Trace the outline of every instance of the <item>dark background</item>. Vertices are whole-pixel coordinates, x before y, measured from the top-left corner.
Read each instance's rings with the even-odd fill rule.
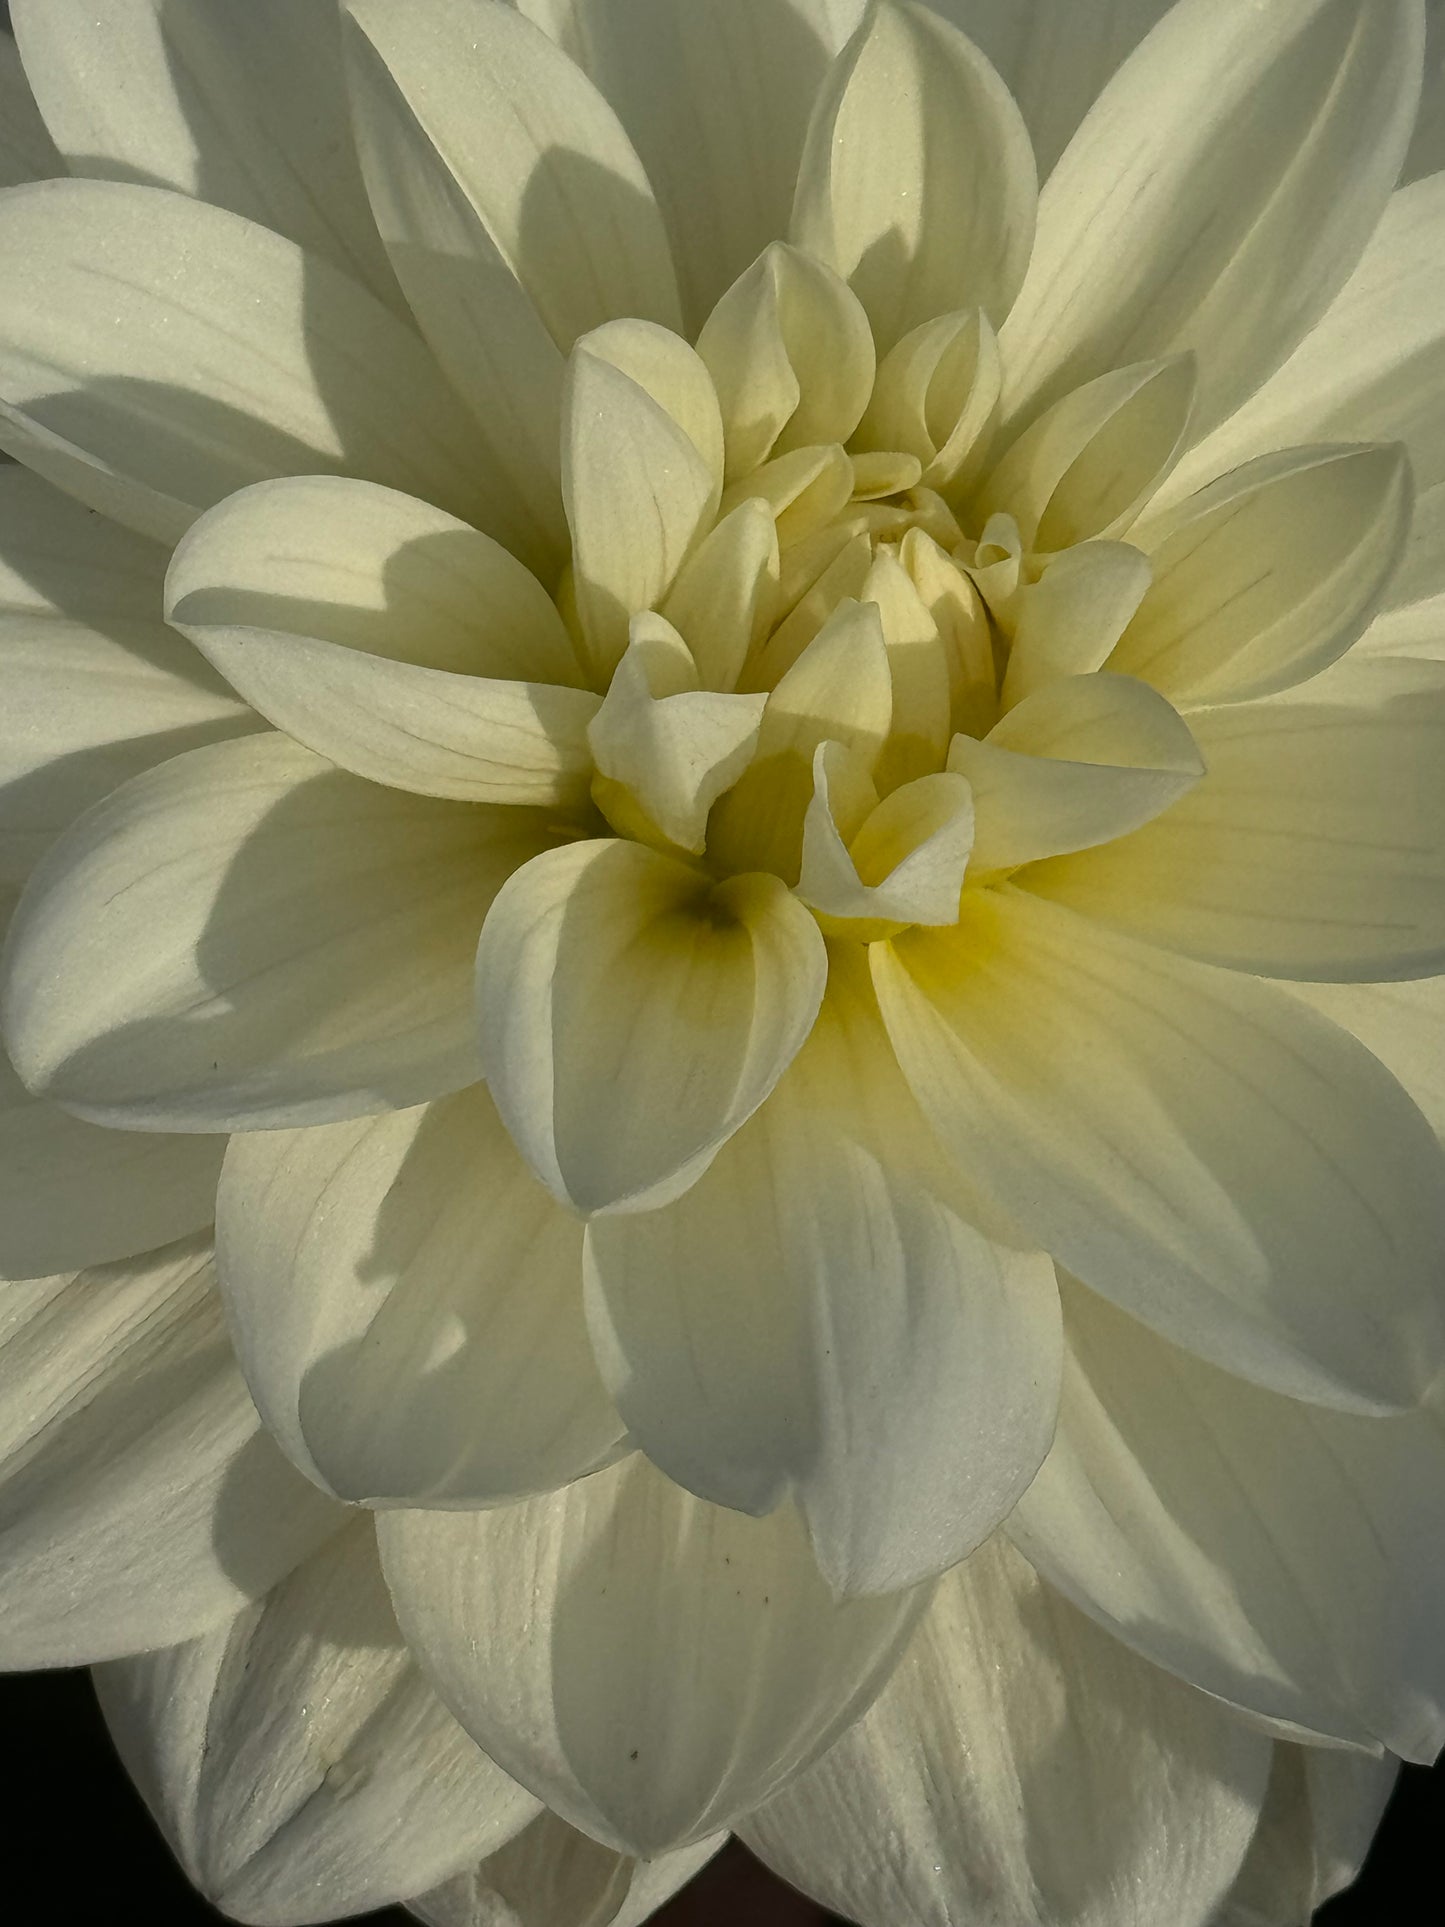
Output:
[[[222,1918],[191,1891],[115,1760],[85,1672],[0,1678],[0,1757],[5,1761],[5,1870],[0,1876],[0,1915],[9,1927],[98,1927],[114,1919],[132,1918],[148,1927],[214,1927]],[[1407,1768],[1360,1883],[1317,1915],[1318,1927],[1421,1927],[1440,1918],[1440,1840],[1445,1821],[1444,1765],[1433,1770]],[[776,1881],[737,1847],[731,1847],[657,1918],[660,1927],[829,1927],[829,1917]],[[368,1927],[417,1927],[414,1919],[398,1908],[367,1915]]]

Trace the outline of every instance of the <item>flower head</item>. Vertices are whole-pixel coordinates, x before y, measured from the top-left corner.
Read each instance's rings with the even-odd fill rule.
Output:
[[[16,1664],[94,1659],[117,1740],[196,1879],[245,1921],[317,1920],[400,1896],[445,1927],[567,1887],[566,1921],[641,1921],[734,1826],[787,1876],[868,1927],[1149,1927],[1267,1906],[1283,1865],[1309,1906],[1353,1871],[1320,1844],[1332,1806],[1367,1836],[1390,1778],[1372,1752],[1429,1758],[1445,1738],[1441,1252],[1445,1250],[1445,713],[1438,522],[1445,176],[1400,187],[1425,65],[1420,0],[1194,0],[1093,11],[973,0],[194,0],[16,1],[20,54],[45,127],[0,212],[0,558],[13,772],[0,823],[15,885],[2,1003],[16,1086],[6,1242],[16,1438],[3,1472],[19,1567]]]

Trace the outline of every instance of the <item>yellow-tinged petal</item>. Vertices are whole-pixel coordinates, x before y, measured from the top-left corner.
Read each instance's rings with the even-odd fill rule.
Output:
[[[827,972],[826,948],[814,920],[774,875],[741,875],[719,884],[680,861],[634,843],[593,840],[554,850],[526,865],[504,886],[487,918],[476,958],[482,1065],[497,1106],[524,1156],[557,1199],[584,1213],[650,1208],[684,1192],[767,1095],[804,1041],[819,1007]]]
[[[1024,276],[1032,239],[1037,180],[1027,133],[1012,97],[977,48],[952,24],[910,0],[878,0],[830,71],[814,110],[798,180],[790,238],[846,278],[867,311],[879,349],[885,352],[916,325],[960,308],[982,308],[995,322],[1003,319]]]
[[[1190,705],[1245,700],[1303,682],[1338,658],[1360,637],[1380,604],[1405,548],[1414,501],[1406,451],[1399,444],[1290,449],[1247,463],[1170,508],[1146,514],[1130,531],[1130,542],[1147,554],[1154,577],[1148,592],[1110,658],[1110,668],[1148,681],[1177,703]]]
[[[1013,632],[1001,692],[1005,709],[1058,678],[1074,678],[1102,668],[1149,590],[1151,563],[1130,543],[1096,540],[1070,548],[1050,560],[1038,580],[1017,591],[1008,610]]]
[[[1438,1371],[1445,1351],[1445,1310],[1437,1276],[1445,1219],[1445,1157],[1422,1115],[1370,1054],[1275,987],[1135,944],[1019,890],[970,893],[957,931],[914,931],[870,950],[881,1007],[905,1073],[925,1113],[973,1180],[1083,1281],[1162,1333],[1234,1373],[1288,1394],[1353,1409],[1384,1410],[1413,1402]]]
[[[847,442],[867,406],[875,369],[875,350],[866,314],[848,286],[829,269],[800,250],[779,242],[772,244],[720,300],[698,337],[698,350],[713,377],[722,411],[727,447],[727,481],[746,476],[772,455],[807,446]]]
[[[868,924],[940,926],[954,923],[975,837],[972,789],[961,774],[934,772],[897,787],[880,802],[861,758],[838,743],[821,744],[814,756],[814,794],[805,817],[798,894],[801,900],[828,918]]]
[[[1205,765],[1187,725],[1158,693],[1129,677],[1102,674],[1062,678],[1044,685],[1013,707],[982,742],[959,734],[950,747],[949,768],[969,779],[977,818],[972,865],[975,875],[1017,867],[1061,852],[1082,849],[1123,836],[1167,810],[1205,774]]]

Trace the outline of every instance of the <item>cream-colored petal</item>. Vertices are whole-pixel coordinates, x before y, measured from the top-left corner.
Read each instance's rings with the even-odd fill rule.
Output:
[[[113,0],[103,10],[76,0],[17,0],[10,10],[29,82],[70,170],[80,176],[164,185],[245,216],[336,262],[390,302],[397,298],[357,169],[341,72],[335,8],[328,0],[252,0],[240,9],[226,0]]]
[[[956,932],[913,932],[871,951],[881,1006],[905,1073],[925,1113],[973,1180],[1084,1281],[1174,1340],[1231,1371],[1290,1394],[1369,1411],[1412,1403],[1439,1368],[1445,1329],[1436,1277],[1445,1213],[1445,1158],[1419,1111],[1369,1054],[1276,988],[1136,945],[1022,891],[1002,890],[973,895]]]
[[[758,1521],[692,1498],[635,1456],[548,1497],[480,1513],[389,1512],[377,1519],[383,1562],[404,1635],[440,1695],[489,1754],[563,1818],[616,1850],[647,1854],[700,1841],[756,1805],[827,1746],[879,1690],[926,1601],[927,1591],[834,1603],[813,1561],[802,1523],[790,1507]]]
[[[0,1553],[7,1573],[2,1662],[10,1668],[71,1665],[190,1639],[263,1592],[341,1524],[345,1514],[297,1475],[264,1432],[231,1354],[215,1289],[209,1239],[194,1238],[130,1260],[81,1273],[6,1285],[0,1299],[0,1356],[6,1393],[0,1436]]]
[[[641,156],[668,222],[690,337],[694,335],[720,296],[769,244],[785,234],[809,116],[831,59],[856,26],[858,0],[690,0],[682,7],[673,0],[515,0],[519,10],[542,26],[585,71],[615,108]]]
[[[986,459],[996,421],[1002,378],[996,335],[985,313],[976,309],[947,314],[922,322],[896,343],[880,365],[867,410],[854,441],[854,447],[883,450],[900,449],[911,453],[922,463],[922,482],[957,502],[971,486]]]
[[[875,370],[875,351],[867,315],[846,282],[802,250],[780,242],[772,244],[720,299],[698,337],[698,350],[712,375],[722,413],[727,445],[726,479],[730,482],[748,474],[772,455],[807,446],[847,442],[868,404]]]
[[[357,1520],[254,1606],[202,1639],[96,1669],[101,1706],[122,1759],[193,1883],[233,1920],[271,1927],[330,1920],[408,1896],[500,1846],[529,1823],[538,1805],[475,1747],[424,1683],[398,1632],[378,1562],[371,1523]]]
[[[1043,413],[1005,451],[981,487],[974,512],[980,519],[1006,512],[1016,520],[1026,547],[1047,553],[1126,532],[1141,506],[1151,497],[1184,447],[1198,379],[1195,356],[1185,353],[1108,372],[1069,391]]]
[[[686,640],[703,688],[729,692],[737,686],[749,656],[767,637],[778,610],[780,560],[776,523],[765,502],[750,499],[740,504],[709,533],[684,565],[661,610]]]
[[[1182,1352],[1074,1284],[1064,1289],[1069,1356],[1056,1445],[1006,1530],[1040,1571],[1124,1642],[1193,1683],[1264,1716],[1357,1744],[1378,1740],[1408,1758],[1431,1759],[1445,1736],[1445,1664],[1437,1634],[1445,1576],[1445,1419],[1435,1404],[1399,1417],[1367,1417],[1333,1411],[1261,1390]]]
[[[536,577],[496,541],[430,504],[387,488],[347,478],[303,476],[256,484],[218,504],[190,529],[171,560],[165,579],[173,619],[315,637],[376,656],[437,670],[514,681],[580,686],[584,678],[571,640],[553,601]]]
[[[5,691],[5,724],[0,751],[0,879],[23,882],[55,836],[87,807],[131,776],[181,751],[259,727],[259,722],[184,640],[167,629],[160,616],[165,551],[88,512],[22,467],[0,470],[0,679]]]
[[[632,618],[630,643],[586,735],[596,770],[592,796],[621,829],[696,855],[703,853],[710,807],[747,769],[757,742],[766,696],[722,693],[700,688],[697,665],[678,631],[660,615],[646,614]]]
[[[827,918],[888,924],[941,926],[954,923],[974,841],[973,790],[961,774],[936,771],[893,789],[881,802],[857,754],[834,742],[820,745],[814,757],[814,793],[804,820],[798,897]]]
[[[1112,670],[1141,677],[1180,705],[1248,700],[1306,680],[1338,658],[1361,636],[1386,593],[1408,537],[1413,492],[1406,452],[1399,444],[1292,449],[1247,463],[1171,508],[1145,515],[1130,531],[1130,541],[1147,555],[1154,575],[1150,590],[1108,662]]]
[[[45,127],[13,39],[0,33],[0,187],[8,187],[65,173],[65,164]]]
[[[898,556],[885,547],[876,553],[860,593],[860,600],[878,609],[886,648],[892,692],[891,721],[888,737],[875,768],[881,792],[940,768],[948,745],[951,690],[949,652],[935,617]]]
[[[1409,452],[1416,490],[1412,541],[1390,591],[1390,601],[1403,605],[1437,594],[1445,584],[1445,270],[1437,240],[1445,210],[1445,175],[1436,174],[1394,194],[1352,277],[1285,365],[1179,465],[1167,492],[1171,502],[1259,455],[1294,445],[1328,442],[1403,442]]]
[[[824,991],[827,952],[815,922],[775,877],[753,874],[716,883],[692,867],[638,844],[604,840],[572,844],[533,860],[503,888],[487,918],[476,958],[482,1061],[497,1107],[531,1167],[560,1200],[579,1210],[645,1209],[681,1194],[766,1096],[807,1037]]]
[[[344,0],[350,20],[387,66],[401,92],[417,105],[422,123],[501,260],[525,289],[564,355],[584,332],[618,316],[638,316],[675,328],[680,322],[675,276],[663,222],[641,163],[611,108],[581,71],[514,8],[487,0],[409,0],[403,17],[387,0]]]
[[[661,604],[689,555],[709,529],[719,501],[720,472],[699,449],[692,435],[647,388],[615,365],[605,338],[594,353],[590,336],[580,341],[570,361],[564,407],[563,488],[572,541],[576,601],[587,650],[600,684],[605,684],[626,650],[630,616]]]
[[[875,1704],[818,1765],[741,1824],[741,1836],[766,1862],[820,1901],[866,1927],[955,1927],[964,1922],[1026,1923],[1034,1927],[1206,1927],[1244,1856],[1264,1796],[1271,1751],[1269,1742],[1109,1639],[1035,1576],[1018,1554],[997,1539],[945,1577],[897,1672]]]
[[[213,1221],[224,1139],[199,1136],[176,1137],[101,1129],[27,1093],[5,1057],[0,1054],[0,1280],[46,1277],[142,1253],[208,1226]]]
[[[579,806],[586,798],[591,766],[587,732],[600,700],[591,691],[539,682],[513,682],[428,668],[303,635],[194,618],[172,590],[167,597],[169,619],[252,706],[292,739],[360,778],[413,794],[468,802],[530,807]]]
[[[342,41],[357,145],[374,219],[417,324],[449,380],[470,408],[469,429],[486,451],[489,466],[507,484],[491,507],[489,525],[515,553],[551,575],[566,558],[566,533],[560,491],[560,424],[565,358],[488,219],[487,202],[467,191],[475,170],[465,157],[478,136],[469,118],[459,119],[455,94],[468,69],[439,67],[419,39],[396,36],[395,25],[373,9],[362,22],[348,12],[342,15]],[[448,87],[433,84],[444,72]]]
[[[1207,961],[1285,978],[1347,980],[1417,977],[1445,966],[1445,668],[1440,663],[1378,657],[1343,663],[1285,696],[1193,712],[1190,724],[1209,774],[1177,807],[1128,838],[1030,873],[1030,887],[1118,927]]]
[[[1434,976],[1413,981],[1373,984],[1288,984],[1290,992],[1356,1037],[1398,1078],[1438,1133],[1445,1139],[1445,977]]]
[[[640,1927],[720,1850],[725,1836],[712,1836],[695,1845],[644,1860],[601,1845],[546,1811],[505,1846],[475,1868],[408,1902],[408,1910],[430,1927]]]
[[[269,1429],[306,1474],[349,1501],[443,1506],[489,1504],[552,1488],[599,1465],[617,1444],[623,1429],[598,1380],[582,1318],[582,1228],[553,1202],[522,1164],[485,1092],[479,1087],[416,1110],[319,1128],[246,1134],[232,1139],[218,1204],[219,1271],[238,1356]]]
[[[804,820],[814,792],[813,761],[821,744],[835,741],[856,754],[867,771],[872,771],[888,738],[893,712],[893,677],[878,605],[843,599],[769,693],[760,727],[758,751],[753,765],[715,809],[709,825],[709,849],[715,859],[734,869],[762,868],[795,883],[799,873]]]
[[[85,817],[47,856],[17,911],[8,952],[3,1021],[11,1053],[25,1082],[94,1120],[153,1130],[223,1130],[326,1121],[412,1104],[475,1080],[479,1067],[471,1008],[472,959],[483,915],[505,876],[552,840],[544,814],[481,809],[388,791],[341,772],[279,735],[267,734],[192,752],[132,781]]]
[[[1062,852],[1098,845],[1125,834],[1167,810],[1204,776],[1204,765],[1187,725],[1157,692],[1131,678],[1108,673],[1064,678],[1043,685],[1012,708],[983,742],[961,734],[953,739],[948,767],[968,779],[977,817],[971,866],[975,876],[1016,867]]]
[[[287,472],[348,472],[404,489],[471,519],[485,518],[492,481],[449,389],[419,338],[368,291],[328,261],[237,215],[161,188],[73,179],[13,190],[0,200],[0,248],[12,265],[0,291],[0,394],[41,436],[59,444],[60,467],[0,429],[0,438],[66,490],[141,532],[173,542],[200,511],[248,483]],[[90,490],[80,471],[98,462],[104,489]]]
[[[974,1549],[1019,1496],[1052,1437],[1058,1339],[1054,1281],[1047,1260],[995,1246],[968,1219],[969,1206],[901,1080],[864,976],[860,998],[854,966],[833,989],[808,1044],[773,1094],[684,1198],[655,1213],[595,1221],[587,1232],[589,1311],[601,1359],[632,1437],[663,1471],[701,1496],[757,1514],[795,1496],[824,1574],[839,1594],[891,1591],[930,1576]]]
[[[1379,1760],[1352,1750],[1277,1743],[1268,1792],[1257,1830],[1237,1880],[1214,1927],[1293,1927],[1312,1918],[1317,1907],[1347,1886],[1359,1872],[1396,1779],[1399,1765],[1389,1754]]]
[[[1200,360],[1196,428],[1216,424],[1288,356],[1348,278],[1395,185],[1419,98],[1423,17],[1415,0],[1290,0],[1263,13],[1254,0],[1180,0],[1121,68],[1082,123],[1040,195],[1037,238],[1026,281],[1003,335],[1007,412],[1025,422],[1071,389],[1126,360],[1193,349]]]
[[[867,311],[881,353],[917,325],[957,309],[980,308],[997,324],[1006,315],[1025,273],[1032,241],[1037,182],[1028,136],[1011,96],[976,47],[948,21],[912,0],[878,0],[831,69],[815,106],[798,179],[790,238],[845,277]]]
[[[1102,668],[1143,601],[1153,576],[1150,563],[1132,544],[1121,542],[1088,542],[1066,550],[1050,560],[1038,580],[1020,589],[1011,600],[1011,640],[1001,693],[1005,709],[1059,678],[1074,678]]]

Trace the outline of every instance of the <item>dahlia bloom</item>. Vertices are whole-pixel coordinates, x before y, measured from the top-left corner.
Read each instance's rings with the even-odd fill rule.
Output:
[[[190,1874],[236,1919],[286,1927],[401,1899],[434,1927],[622,1927],[646,1919],[735,1829],[774,1869],[864,1927],[1293,1927],[1358,1867],[1399,1758],[1429,1760],[1445,1739],[1445,518],[1445,204],[1419,0],[183,0],[13,0],[0,151],[0,552],[5,948],[0,1490],[8,1665],[91,1664],[118,1749]]]

